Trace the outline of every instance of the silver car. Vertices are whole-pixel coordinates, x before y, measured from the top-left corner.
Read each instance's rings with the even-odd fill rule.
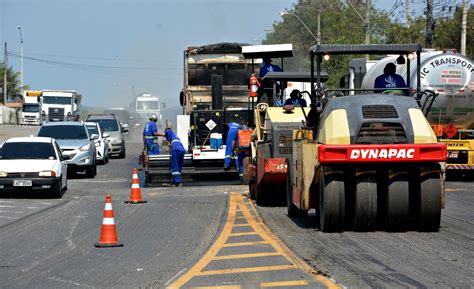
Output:
[[[112,149],[110,154],[118,154],[119,158],[126,158],[126,150],[125,141],[123,133],[128,132],[128,129],[122,127],[119,121],[114,114],[89,114],[86,119],[87,122],[94,122],[98,123],[104,131],[110,135],[108,139],[110,140],[110,144]]]
[[[98,138],[95,139],[96,153],[96,158],[100,163],[104,164],[108,163],[109,159],[109,153],[110,147],[109,142],[111,141],[107,138],[110,137],[110,134],[104,132],[98,123],[92,122],[85,122],[85,124],[88,130],[90,135],[98,135]]]
[[[39,136],[55,138],[61,150],[63,155],[67,155],[70,159],[67,161],[69,170],[85,171],[87,177],[93,177],[97,174],[96,157],[96,150],[95,141],[99,136],[95,134],[90,135],[84,122],[65,121],[63,122],[47,122],[43,124],[38,133]]]

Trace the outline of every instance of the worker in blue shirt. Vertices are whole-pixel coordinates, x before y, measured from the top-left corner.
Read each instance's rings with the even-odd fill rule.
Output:
[[[384,69],[384,73],[375,79],[374,88],[375,93],[384,93],[390,92],[397,93],[403,93],[403,95],[407,96],[409,95],[409,91],[406,83],[402,76],[396,74],[396,65],[393,63],[387,63]]]
[[[263,61],[261,65],[260,66],[259,77],[262,78],[269,72],[277,72],[281,71],[281,70],[280,66],[271,64],[272,60],[273,59],[267,58],[263,58]]]
[[[226,141],[225,157],[224,162],[224,170],[229,170],[234,149],[235,149],[238,138],[238,136],[239,124],[238,124],[234,122],[231,122],[227,124],[229,129],[228,131]]]
[[[157,155],[160,153],[158,144],[154,142],[156,138],[161,135],[157,130],[157,126],[156,124],[157,120],[157,116],[154,114],[150,116],[149,121],[145,126],[143,132],[143,141],[149,155]]]
[[[287,105],[291,105],[299,107],[301,106],[306,107],[307,105],[306,100],[301,98],[300,91],[296,89],[294,89],[290,94],[290,98],[289,98],[285,101],[284,106]]]
[[[171,129],[172,128],[167,128],[164,133],[166,140],[170,143],[171,149],[171,171],[172,177],[171,186],[181,186],[182,180],[181,175],[183,164],[184,156],[186,151],[181,142],[179,138]]]

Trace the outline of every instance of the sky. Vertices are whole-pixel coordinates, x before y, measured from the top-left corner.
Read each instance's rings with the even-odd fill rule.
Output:
[[[7,42],[9,54],[9,63],[16,71],[20,71],[20,25],[24,42],[24,83],[32,89],[73,89],[83,94],[83,105],[98,107],[128,107],[134,93],[148,92],[159,96],[168,107],[178,106],[178,95],[182,87],[183,71],[183,52],[186,47],[226,41],[260,44],[273,23],[281,20],[279,12],[292,7],[297,0],[109,0],[0,0],[0,37],[2,45]],[[389,11],[398,1],[373,0],[375,7]]]

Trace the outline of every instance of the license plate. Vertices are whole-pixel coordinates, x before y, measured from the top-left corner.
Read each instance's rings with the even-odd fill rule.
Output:
[[[14,180],[13,182],[13,186],[17,186],[22,187],[32,186],[32,180]]]
[[[448,158],[458,158],[459,152],[455,151],[448,151]]]

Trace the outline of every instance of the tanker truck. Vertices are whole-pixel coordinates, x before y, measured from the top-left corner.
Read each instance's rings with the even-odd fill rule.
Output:
[[[445,51],[422,51],[420,58],[420,78],[421,90],[431,90],[437,94],[426,116],[439,141],[447,145],[447,162],[446,166],[447,172],[462,172],[467,175],[471,175],[474,171],[474,82],[473,74],[474,64],[472,60],[458,53]],[[357,88],[357,79],[361,79],[361,89],[373,89],[375,78],[381,74],[386,64],[390,62],[395,63],[400,62],[400,55],[386,57],[374,63],[366,63],[361,59],[353,60],[350,71],[350,78],[355,80],[349,84]],[[413,59],[410,66],[404,65],[397,65],[397,73],[409,81],[412,94],[416,94],[417,81],[416,77],[417,61]],[[409,80],[407,76],[407,67],[409,67]],[[367,68],[365,75],[361,73]]]

